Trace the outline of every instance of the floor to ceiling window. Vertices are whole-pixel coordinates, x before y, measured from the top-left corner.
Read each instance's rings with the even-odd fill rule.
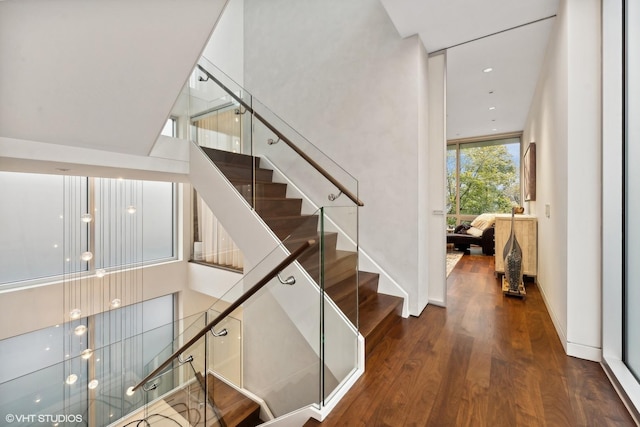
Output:
[[[70,325],[62,324],[5,339],[0,341],[0,353],[2,360],[0,367],[0,411],[4,414],[73,414],[79,422],[59,425],[107,425],[146,403],[145,395],[139,393],[129,396],[122,391],[137,383],[145,373],[145,366],[174,341],[174,295],[169,295],[122,307],[72,321]],[[165,375],[158,383],[158,393],[162,394],[172,389],[174,384],[172,375]],[[72,340],[72,346],[63,349],[64,340]]]
[[[640,303],[640,265],[638,261],[640,257],[640,224],[635,218],[635,214],[640,211],[640,168],[636,165],[640,164],[640,122],[636,119],[640,113],[640,53],[640,35],[638,14],[640,10],[639,2],[627,0],[626,31],[626,77],[625,102],[626,108],[624,120],[625,124],[625,151],[624,168],[625,172],[624,193],[624,233],[626,237],[624,251],[624,275],[623,354],[623,360],[636,379],[640,381],[640,311],[638,307]]]
[[[52,280],[56,277],[71,274],[126,265],[134,259],[146,264],[175,257],[176,235],[176,205],[175,185],[170,182],[142,181],[5,172],[0,172],[0,191],[2,202],[0,206],[0,288],[19,287]],[[141,216],[141,227],[134,229],[138,236],[132,236],[134,228],[128,228],[118,210],[123,207]],[[65,261],[65,253],[71,251],[81,253],[90,250],[91,245],[94,256],[89,260],[74,259]],[[67,224],[68,216],[84,214],[88,220],[78,218],[83,226],[71,228]]]
[[[521,205],[520,186],[520,138],[509,138],[467,142],[450,142],[447,146],[447,175],[446,188],[448,200],[447,225],[452,227],[465,221],[471,221],[474,217],[483,213],[507,213],[511,211],[511,206]]]
[[[640,161],[640,122],[636,119],[640,113],[640,0],[620,0],[603,3],[603,88],[602,92],[603,100],[603,183],[602,204],[603,226],[602,238],[603,246],[602,280],[603,292],[602,335],[603,365],[638,423],[640,421],[640,312],[638,308],[640,301],[640,225],[634,218],[640,209],[640,170],[637,165]]]

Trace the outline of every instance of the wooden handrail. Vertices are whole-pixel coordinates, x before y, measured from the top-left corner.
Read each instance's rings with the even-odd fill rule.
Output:
[[[259,120],[282,141],[284,142],[337,188],[342,193],[346,196],[358,206],[364,206],[363,202],[343,185],[321,166],[298,147],[289,139],[279,131],[240,97],[234,93],[202,66],[198,63],[197,68],[204,73],[208,78],[212,80],[233,98],[237,102]]]
[[[133,387],[132,391],[135,391],[143,386],[147,382],[157,376],[157,374],[165,368],[207,333],[210,329],[214,327],[223,320],[237,308],[257,292],[269,282],[276,277],[278,273],[294,261],[311,246],[315,244],[315,240],[307,240],[275,267],[251,288],[235,301],[226,309],[204,327],[186,343],[184,344],[155,369]]]

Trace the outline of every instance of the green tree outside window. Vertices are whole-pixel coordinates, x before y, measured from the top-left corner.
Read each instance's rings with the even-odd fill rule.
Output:
[[[462,144],[459,145],[459,183],[456,182],[457,145],[448,146],[447,155],[447,177],[448,215],[477,215],[488,212],[497,213],[507,213],[511,211],[511,207],[521,203],[520,188],[520,145],[518,139],[511,139]],[[459,188],[459,206],[457,210],[456,202],[456,192]],[[449,217],[448,224],[455,223],[455,218]]]

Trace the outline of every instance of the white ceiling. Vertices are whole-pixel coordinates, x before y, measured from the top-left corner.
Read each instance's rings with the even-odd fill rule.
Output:
[[[173,105],[225,5],[225,0],[193,0],[177,2],[173,0],[129,0],[125,2],[111,2],[99,0],[72,0],[38,1],[15,0],[0,2],[0,137],[4,142],[31,141],[143,156],[149,155]]]
[[[486,0],[482,2],[470,0],[381,0],[401,36],[419,35],[428,52],[432,53],[447,48],[447,139],[454,139],[503,133],[522,130],[535,88],[550,32],[555,19],[544,19],[557,13],[558,0]],[[482,73],[487,66],[494,69],[489,73]]]

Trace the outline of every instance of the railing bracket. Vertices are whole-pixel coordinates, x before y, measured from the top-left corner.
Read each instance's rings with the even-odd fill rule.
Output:
[[[333,201],[340,197],[343,194],[341,190],[337,195],[333,194],[329,194],[328,196],[328,200]]]
[[[281,139],[279,138],[276,140],[272,139],[274,138],[269,138],[267,141],[268,145],[273,145],[278,143]]]
[[[228,334],[228,330],[225,328],[219,331],[220,332],[215,332],[215,331],[212,326],[212,328],[210,330],[211,334],[215,337],[218,337],[225,336]]]
[[[148,392],[156,389],[158,385],[155,381],[151,386],[147,387],[146,386],[146,385],[141,388],[146,392]]]
[[[242,109],[243,108],[238,108],[234,110],[234,114],[237,115],[242,115],[246,113],[247,111],[247,109],[246,108],[243,112]]]
[[[181,365],[187,363],[194,361],[192,360],[194,359],[192,355],[190,355],[185,359],[183,360],[180,355],[179,357],[178,355],[177,359],[178,361]]]
[[[294,285],[296,282],[296,280],[294,276],[289,276],[288,278],[284,279],[283,280],[279,273],[277,276],[277,277],[281,284],[286,285]]]

